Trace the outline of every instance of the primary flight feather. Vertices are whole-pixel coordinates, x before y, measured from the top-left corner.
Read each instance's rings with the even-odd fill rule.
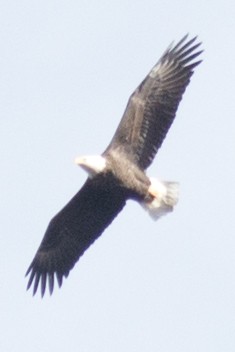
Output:
[[[202,61],[194,61],[203,52],[197,49],[201,44],[196,42],[196,37],[190,40],[185,36],[175,46],[171,45],[129,99],[126,109],[114,136],[110,144],[101,156],[90,156],[80,157],[75,160],[82,168],[88,172],[88,179],[80,190],[70,201],[50,222],[37,252],[25,275],[29,275],[28,290],[32,284],[34,295],[40,283],[42,297],[48,284],[50,293],[54,290],[54,280],[56,276],[59,286],[62,285],[63,277],[67,277],[70,271],[83,253],[102,233],[124,207],[127,200],[131,199],[137,201],[156,219],[172,210],[178,199],[178,184],[173,182],[164,182],[147,176],[145,171],[152,162],[166,135],[174,119],[180,101],[193,73],[193,69]]]

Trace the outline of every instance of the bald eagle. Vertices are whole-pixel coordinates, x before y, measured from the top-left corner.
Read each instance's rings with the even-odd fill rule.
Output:
[[[174,182],[164,182],[147,176],[145,171],[150,166],[164,139],[174,119],[180,101],[193,73],[194,68],[202,61],[194,61],[203,52],[197,49],[201,43],[197,43],[195,38],[188,40],[187,34],[175,45],[171,44],[143,81],[133,93],[129,99],[126,109],[114,136],[107,148],[100,156],[86,156],[77,158],[75,162],[88,172],[88,178],[82,188],[69,202],[50,222],[37,252],[25,275],[30,274],[27,289],[33,284],[33,294],[35,294],[41,282],[41,296],[43,297],[48,282],[50,295],[53,291],[55,276],[61,288],[63,278],[68,276],[70,271],[85,251],[103,232],[123,208],[129,199],[139,202],[150,214],[155,219],[172,211],[178,199],[178,184]]]

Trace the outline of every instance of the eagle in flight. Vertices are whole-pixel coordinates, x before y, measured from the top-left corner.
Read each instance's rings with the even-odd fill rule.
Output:
[[[64,277],[68,277],[70,271],[85,251],[103,232],[123,208],[129,199],[139,202],[150,214],[155,219],[172,211],[178,199],[178,184],[174,182],[159,181],[146,175],[146,169],[150,166],[164,139],[175,117],[178,106],[195,68],[202,61],[195,59],[201,54],[202,50],[197,50],[201,43],[197,42],[196,37],[189,40],[187,34],[175,45],[171,44],[143,81],[137,88],[130,97],[124,114],[114,135],[106,150],[101,155],[85,156],[76,158],[76,163],[82,167],[88,174],[88,178],[80,190],[69,202],[50,222],[37,252],[26,273],[29,277],[27,289],[33,285],[33,295],[41,284],[41,293],[43,297],[48,283],[50,295],[53,291],[55,276],[60,288]]]

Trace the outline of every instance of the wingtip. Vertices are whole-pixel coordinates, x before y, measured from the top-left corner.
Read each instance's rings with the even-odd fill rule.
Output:
[[[194,46],[193,43],[195,43],[198,38],[198,36],[197,35],[189,39],[190,37],[189,33],[188,33],[180,40],[176,44],[172,49],[173,51],[178,53],[183,52],[188,48],[191,50],[194,50],[202,44],[201,42],[196,43]]]
[[[32,269],[32,263],[28,268],[25,274],[25,277],[27,277]]]
[[[32,286],[32,297],[33,295],[34,297],[40,288],[41,298],[43,298],[44,297],[47,290],[48,289],[50,296],[53,294],[54,290],[54,286],[55,282],[54,278],[56,274],[56,276],[58,284],[58,287],[61,288],[63,281],[63,277],[67,277],[69,273],[61,274],[63,273],[55,272],[48,273],[46,272],[36,272],[33,268],[31,265],[28,270],[26,272],[25,277],[29,275],[30,275],[26,288],[26,291],[29,291]]]
[[[173,41],[168,47],[161,57],[160,59],[155,66],[156,66],[162,63],[166,60],[173,59],[179,59],[183,65],[185,60],[185,64],[202,53],[203,51],[202,49],[197,52],[194,51],[201,46],[203,42],[197,42],[195,41],[199,38],[198,37],[197,35],[193,37],[190,40],[190,34],[188,33],[182,37],[179,41]]]
[[[52,295],[54,288],[54,273],[50,273],[48,277],[49,286],[49,290],[50,296]]]
[[[57,272],[56,271],[56,275],[59,288],[62,286],[63,280],[63,275]]]
[[[41,279],[40,277],[41,285],[41,296],[43,299],[43,297],[45,293],[46,287],[47,273],[45,272],[41,274]]]

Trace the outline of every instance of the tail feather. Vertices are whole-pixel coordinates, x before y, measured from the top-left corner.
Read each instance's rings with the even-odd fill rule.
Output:
[[[151,184],[149,190],[150,194],[154,196],[153,200],[150,202],[142,202],[141,204],[144,208],[154,220],[158,220],[162,216],[167,214],[173,211],[174,206],[177,204],[179,196],[179,183],[175,182],[164,181],[160,181],[154,178],[150,178]]]

